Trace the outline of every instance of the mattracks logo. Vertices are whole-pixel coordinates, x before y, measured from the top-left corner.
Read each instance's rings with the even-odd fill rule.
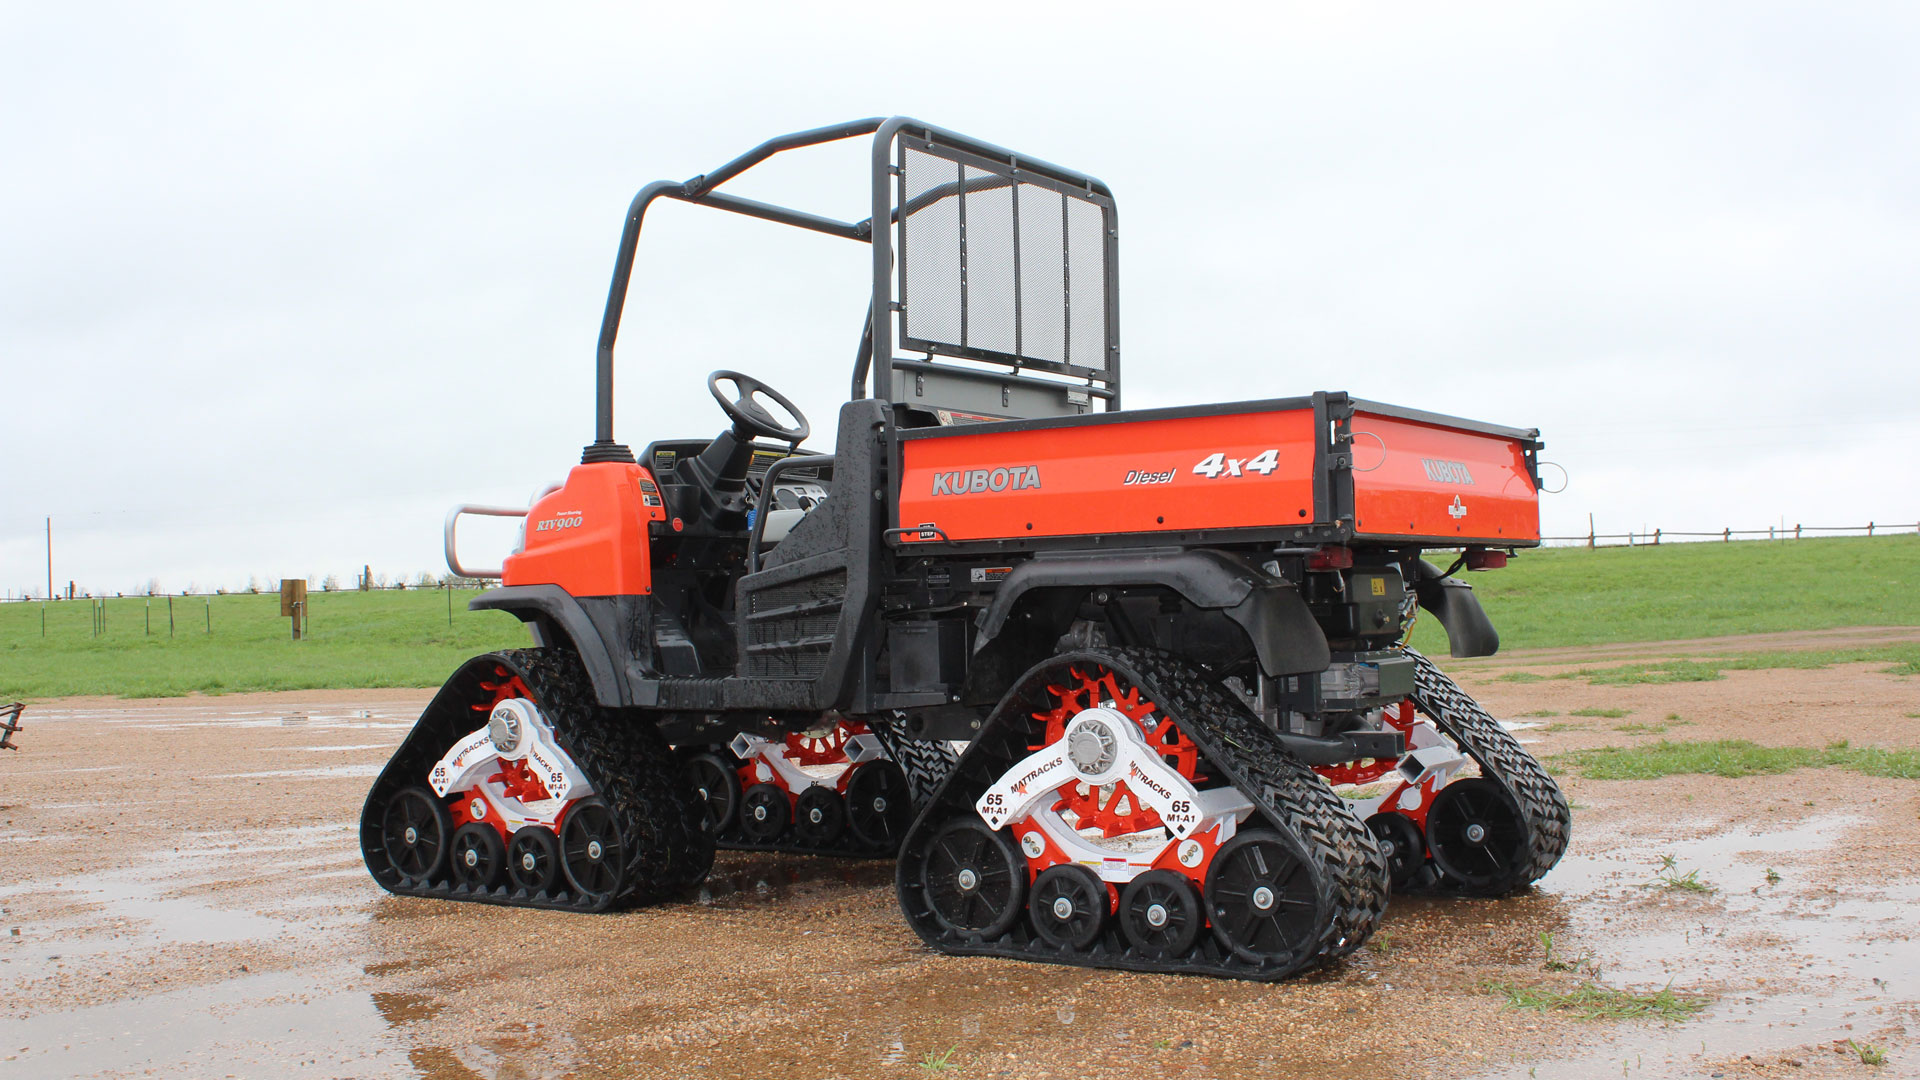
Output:
[[[934,474],[932,496],[965,494],[1042,488],[1038,466],[1028,465],[996,468],[941,472]]]
[[[1010,790],[1017,795],[1025,796],[1033,782],[1059,766],[1063,763],[1064,759],[1056,757],[1044,763],[1032,770],[1010,786]]]

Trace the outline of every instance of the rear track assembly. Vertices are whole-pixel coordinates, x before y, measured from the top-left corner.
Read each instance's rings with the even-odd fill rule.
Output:
[[[1350,953],[1370,936],[1387,904],[1387,865],[1375,838],[1326,782],[1284,749],[1274,735],[1194,666],[1156,650],[1115,649],[1064,654],[1033,668],[1008,693],[907,837],[896,873],[901,906],[915,932],[940,951],[1104,967],[1274,980]],[[1111,852],[1095,867],[1061,849],[1062,833],[1044,819],[1066,812],[1089,824],[1108,811],[1135,819],[1134,849],[1152,848],[1147,855]],[[1135,724],[1150,753],[1129,749],[1126,723]],[[1074,711],[1070,723],[1058,724],[1063,707]],[[1125,784],[1130,805],[1117,807]]]
[[[680,747],[680,753],[707,808],[705,824],[721,849],[864,857],[892,857],[919,809],[945,779],[957,757],[947,744],[905,739],[884,722],[862,723],[842,719],[776,740],[743,734],[726,746]]]

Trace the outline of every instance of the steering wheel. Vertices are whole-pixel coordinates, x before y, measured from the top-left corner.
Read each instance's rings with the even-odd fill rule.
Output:
[[[722,409],[738,428],[751,435],[757,435],[797,445],[810,436],[810,426],[803,413],[786,397],[753,377],[732,370],[718,370],[709,375],[708,388]],[[769,410],[754,398],[756,394],[764,394],[796,421],[793,427],[783,427]],[[730,400],[719,387],[722,382],[732,382],[736,395]]]

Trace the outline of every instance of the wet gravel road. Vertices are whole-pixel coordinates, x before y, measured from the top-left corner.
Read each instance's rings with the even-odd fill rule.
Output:
[[[1530,895],[1497,902],[1396,898],[1377,941],[1343,966],[1277,987],[936,957],[900,921],[886,863],[724,854],[706,887],[669,905],[598,918],[393,898],[378,890],[359,864],[354,828],[365,787],[430,695],[380,690],[136,701],[70,699],[29,708],[22,752],[0,758],[0,1076],[545,1077],[1362,1077],[1920,1076],[1920,783],[1829,769],[1739,779],[1571,780],[1576,836],[1569,857]],[[1651,686],[1497,682],[1516,666],[1548,673],[1582,658],[1559,654],[1459,666],[1464,681],[1538,753],[1643,740],[1745,737],[1765,744],[1919,746],[1920,682],[1856,664],[1819,671],[1730,671],[1724,681]],[[1604,986],[1706,994],[1709,1008],[1687,1022],[1586,1020],[1508,1008],[1496,984],[1571,988],[1597,971]],[[1654,878],[1664,855],[1713,891],[1659,887]],[[1546,969],[1542,934],[1581,972]],[[1847,1040],[1884,1049],[1886,1065],[1866,1066]],[[1571,716],[1608,708],[1625,717]]]

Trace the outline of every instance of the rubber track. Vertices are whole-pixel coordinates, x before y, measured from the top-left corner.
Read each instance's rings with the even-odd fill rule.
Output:
[[[895,881],[908,924],[932,947],[951,954],[993,956],[1094,967],[1274,981],[1346,955],[1366,941],[1385,911],[1389,889],[1386,862],[1374,837],[1343,800],[1312,769],[1289,754],[1269,730],[1194,667],[1164,652],[1141,649],[1107,649],[1059,655],[1027,672],[1007,694],[959,762],[951,778],[908,832]],[[947,820],[976,813],[972,802],[1011,765],[1026,756],[1043,731],[1030,713],[1047,707],[1045,687],[1062,665],[1093,664],[1109,667],[1157,704],[1198,747],[1210,771],[1224,777],[1256,804],[1257,811],[1308,866],[1321,900],[1322,917],[1313,939],[1287,961],[1255,963],[1234,956],[1207,930],[1187,956],[1162,960],[1137,953],[1127,944],[1115,918],[1086,951],[1055,948],[1037,936],[1022,917],[1008,933],[992,941],[943,932],[923,898],[918,880],[930,837]]]
[[[889,754],[906,775],[916,811],[925,806],[950,772],[958,757],[947,744],[907,739],[883,722],[868,720],[868,730],[878,738]],[[893,858],[897,852],[891,848],[878,848],[861,844],[849,829],[843,829],[841,836],[833,845],[823,847],[800,844],[791,821],[781,835],[770,841],[750,839],[739,826],[737,822],[714,838],[718,849],[857,858]],[[708,747],[728,761],[731,757],[724,747]]]
[[[1424,655],[1409,647],[1403,653],[1416,662],[1414,704],[1479,765],[1482,775],[1501,785],[1516,802],[1528,831],[1531,859],[1526,871],[1519,879],[1490,893],[1497,896],[1525,889],[1554,867],[1566,850],[1571,830],[1571,811],[1563,792],[1545,769],[1498,721]],[[1443,880],[1443,887],[1457,887]]]
[[[377,882],[395,894],[572,911],[598,911],[664,899],[704,879],[712,865],[714,845],[699,825],[699,799],[654,722],[639,716],[616,716],[597,708],[588,678],[576,655],[558,649],[524,649],[485,654],[462,666],[435,697],[374,784],[363,809],[361,839],[364,860]],[[380,820],[388,800],[404,787],[424,784],[429,770],[454,742],[478,726],[472,704],[488,700],[481,682],[494,682],[496,664],[523,678],[541,712],[553,723],[557,739],[613,813],[627,859],[619,890],[596,900],[570,891],[563,873],[553,890],[530,894],[507,883],[486,891],[453,885],[443,869],[441,879],[419,888],[404,887],[387,859],[380,838]]]

